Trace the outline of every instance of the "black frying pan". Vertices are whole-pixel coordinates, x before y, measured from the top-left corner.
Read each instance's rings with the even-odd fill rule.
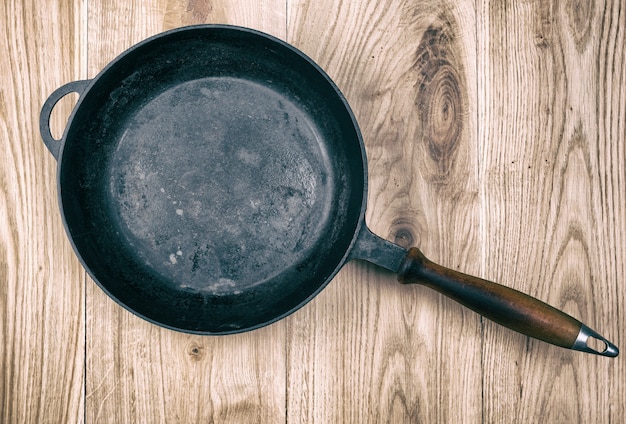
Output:
[[[358,125],[343,95],[321,68],[297,49],[273,37],[249,29],[217,25],[201,25],[168,31],[138,44],[115,59],[95,79],[68,83],[49,96],[41,111],[40,126],[43,141],[58,162],[58,193],[63,220],[73,247],[89,274],[111,298],[136,315],[170,329],[199,334],[228,334],[254,329],[281,319],[310,301],[333,277],[347,260],[364,259],[398,273],[400,282],[426,284],[491,319],[517,331],[563,347],[611,356],[619,352],[614,345],[575,319],[535,299],[513,290],[430,263],[416,248],[407,250],[373,235],[364,224],[367,172],[364,147]],[[80,95],[61,140],[52,138],[49,126],[51,110],[59,99],[74,91]],[[604,342],[605,348],[599,351],[586,346],[589,336]]]

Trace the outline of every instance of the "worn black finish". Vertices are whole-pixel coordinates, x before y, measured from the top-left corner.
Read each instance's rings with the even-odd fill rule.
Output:
[[[346,261],[362,225],[365,204],[366,164],[359,128],[343,96],[323,71],[302,53],[277,39],[246,29],[223,26],[197,26],[172,31],[142,42],[120,56],[90,82],[77,82],[65,87],[66,92],[79,91],[81,95],[64,135],[57,144],[49,135],[46,116],[63,93],[63,88],[52,96],[42,112],[42,136],[59,161],[59,192],[64,220],[75,250],[95,280],[113,298],[133,312],[160,325],[184,331],[214,334],[243,331],[270,323],[302,306],[323,287]],[[367,253],[378,238],[371,235],[355,252]],[[405,251],[396,246],[392,263],[398,267]]]

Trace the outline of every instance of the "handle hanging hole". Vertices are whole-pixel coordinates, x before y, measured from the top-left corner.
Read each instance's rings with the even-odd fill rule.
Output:
[[[597,352],[597,353],[601,353],[605,352],[608,348],[608,345],[604,340],[591,336],[587,338],[586,343],[587,347]]]

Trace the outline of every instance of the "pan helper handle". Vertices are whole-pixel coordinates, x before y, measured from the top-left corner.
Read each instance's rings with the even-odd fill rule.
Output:
[[[62,143],[62,140],[57,140],[52,136],[50,128],[50,120],[53,108],[62,98],[71,93],[75,92],[81,95],[91,80],[78,80],[65,84],[54,91],[43,104],[40,114],[40,120],[39,125],[41,136],[46,146],[57,161],[59,155]]]
[[[609,357],[616,357],[619,352],[617,347],[599,334],[569,315],[539,300],[513,289],[482,279],[464,274],[438,265],[429,260],[416,248],[411,248],[400,267],[397,279],[404,284],[422,284],[439,292],[495,322],[520,333],[562,347]]]

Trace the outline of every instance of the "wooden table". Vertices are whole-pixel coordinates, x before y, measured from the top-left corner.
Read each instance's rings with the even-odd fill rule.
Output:
[[[546,301],[580,319],[624,349],[625,344],[626,236],[626,8],[623,1],[371,0],[176,1],[172,0],[42,1],[5,0],[0,5],[0,412],[2,423],[143,422],[323,423],[482,422],[620,423],[626,420],[626,366],[623,357],[608,359],[558,348],[506,330],[422,287],[397,285],[394,276],[364,263],[349,263],[314,301],[290,317],[260,330],[235,336],[204,337],[175,333],[142,321],[115,304],[85,275],[67,240],[57,206],[55,164],[38,134],[38,113],[44,99],[62,83],[91,77],[127,47],[163,30],[194,23],[229,23],[257,28],[293,43],[325,68],[351,103],[365,137],[370,173],[367,222],[376,233],[402,244],[419,246],[428,257],[444,265],[509,285]],[[59,136],[77,96],[69,96],[54,110],[54,132]]]

